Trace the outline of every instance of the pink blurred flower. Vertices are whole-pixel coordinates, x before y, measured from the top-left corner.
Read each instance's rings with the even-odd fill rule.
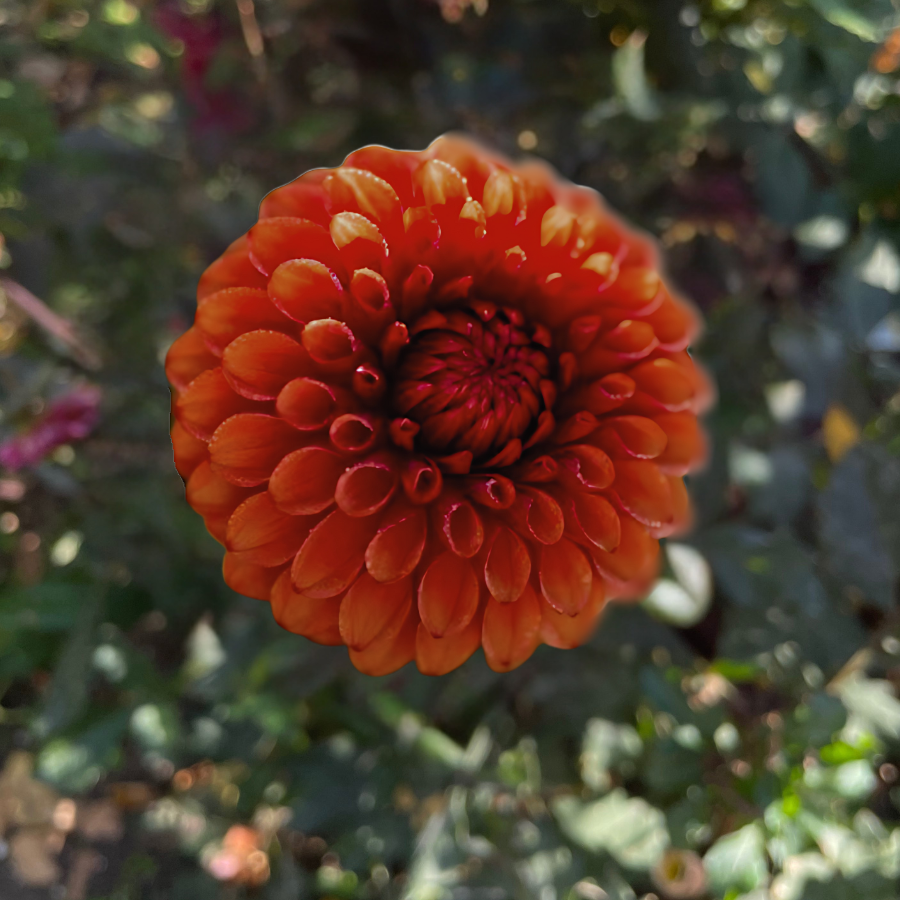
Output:
[[[99,418],[99,407],[102,396],[100,389],[93,385],[79,385],[50,403],[46,411],[33,422],[27,430],[4,441],[0,446],[0,464],[13,471],[40,463],[47,455],[60,445],[85,438],[95,427]]]

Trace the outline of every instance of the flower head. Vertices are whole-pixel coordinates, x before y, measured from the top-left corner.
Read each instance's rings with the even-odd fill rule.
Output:
[[[562,182],[542,163],[513,164],[461,138],[445,136],[420,153],[363,147],[336,169],[312,171],[265,197],[257,224],[206,271],[199,284],[196,323],[170,350],[166,370],[176,392],[173,444],[189,501],[226,549],[223,577],[236,591],[269,601],[280,625],[320,643],[348,645],[353,663],[364,672],[386,674],[413,659],[426,674],[447,673],[482,646],[490,666],[503,672],[524,662],[539,643],[572,648],[588,638],[607,599],[638,597],[655,577],[659,539],[687,526],[689,506],[682,476],[702,460],[705,445],[696,419],[711,391],[686,351],[699,320],[661,281],[654,244],[625,227],[590,190]]]

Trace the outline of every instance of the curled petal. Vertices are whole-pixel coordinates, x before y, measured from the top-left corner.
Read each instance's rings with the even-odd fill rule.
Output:
[[[275,467],[287,454],[296,449],[302,442],[301,433],[279,418],[257,413],[243,413],[232,416],[218,427],[209,444],[209,453],[212,469],[231,483],[242,486],[253,486],[267,481]]]
[[[268,294],[275,307],[292,320],[302,323],[339,316],[344,290],[335,273],[322,263],[312,259],[291,259],[278,266],[268,283]]]
[[[377,419],[365,414],[354,414],[350,413],[336,417],[329,428],[329,437],[331,442],[338,451],[349,454],[362,454],[374,448],[378,441],[380,435]]]
[[[256,288],[235,287],[224,289],[206,297],[198,306],[195,322],[196,327],[202,331],[208,345],[214,353],[221,354],[231,342],[249,330],[271,330],[292,333],[295,326],[269,299],[266,291]]]
[[[587,444],[571,445],[558,453],[557,458],[560,465],[560,480],[570,485],[572,489],[578,491],[583,490],[596,491],[605,489],[612,484],[617,472],[607,454],[598,448]]]
[[[334,646],[343,643],[339,626],[339,620],[341,601],[339,597],[324,599],[315,599],[296,592],[293,587],[289,570],[285,570],[276,580],[272,588],[270,599],[273,615],[277,623],[286,630],[303,636],[316,643]]]
[[[376,222],[386,225],[396,224],[402,217],[401,203],[396,191],[389,183],[372,172],[365,169],[342,166],[336,170],[323,181],[323,187],[329,198],[332,211],[337,212],[347,211],[360,213]]]
[[[618,515],[610,502],[601,496],[582,492],[571,495],[566,512],[566,531],[578,541],[586,538],[590,543],[612,553],[618,545],[621,537],[621,527]]]
[[[373,516],[359,518],[350,517],[340,510],[334,510],[313,529],[295,557],[291,572],[292,582],[296,590],[310,597],[322,599],[335,596],[348,588],[355,580],[365,561],[365,551],[378,526],[377,517]]]
[[[570,649],[580,646],[590,637],[602,612],[606,599],[603,580],[599,577],[593,579],[589,600],[583,608],[574,617],[558,611],[541,595],[540,600],[542,620],[540,632],[541,640],[550,646],[560,649]]]
[[[456,211],[460,210],[468,196],[468,190],[465,180],[459,171],[450,164],[438,159],[432,159],[424,162],[414,173],[413,180],[417,193],[429,208],[449,206],[454,207]]]
[[[276,506],[289,515],[312,515],[324,511],[334,503],[337,484],[346,467],[346,461],[336,453],[318,446],[309,446],[295,451],[284,457],[275,468],[269,481],[269,492]]]
[[[330,371],[350,372],[355,366],[359,345],[352,331],[346,324],[334,319],[319,319],[309,323],[305,328],[302,335],[302,343],[310,358]]]
[[[275,398],[286,384],[295,378],[313,373],[308,356],[297,342],[280,332],[268,331],[253,331],[242,335],[226,347],[222,357],[222,369],[226,379],[236,392],[247,398],[257,400],[270,400]]]
[[[225,583],[233,590],[242,595],[260,600],[268,601],[275,582],[285,569],[277,567],[266,567],[245,561],[240,555],[226,552],[223,559],[222,571]]]
[[[342,256],[350,270],[362,268],[380,269],[384,260],[388,254],[387,244],[377,226],[363,215],[351,212],[342,212],[333,216],[330,225],[331,235],[335,245],[341,250]]]
[[[557,502],[548,494],[535,488],[520,487],[509,513],[510,519],[522,534],[543,544],[554,544],[561,538],[564,530],[564,518],[563,513]]]
[[[398,473],[391,461],[385,458],[373,458],[357,464],[343,472],[338,481],[334,494],[338,507],[348,515],[356,517],[369,516],[385,507],[393,495],[398,481]]]
[[[440,493],[444,482],[439,468],[430,460],[422,458],[414,458],[409,460],[406,467],[401,474],[401,479],[405,493],[412,503],[419,504],[431,503]]]
[[[635,382],[639,391],[647,395],[666,410],[673,412],[689,409],[695,396],[695,386],[689,374],[678,364],[668,358],[658,358],[641,364],[630,370],[628,374]]]
[[[465,489],[468,496],[475,502],[490,509],[497,510],[507,509],[513,504],[516,498],[515,485],[511,480],[500,475],[489,475],[485,476],[473,476],[465,481]]]
[[[418,624],[416,638],[416,661],[418,669],[422,674],[434,676],[443,675],[459,667],[471,657],[481,644],[482,621],[483,617],[477,613],[466,628],[458,634],[435,639],[421,622]]]
[[[566,615],[573,616],[580,612],[588,602],[593,576],[590,563],[580,548],[565,537],[556,543],[542,548],[539,569],[539,576],[542,594],[553,608]]]
[[[413,592],[411,579],[407,578],[388,584],[380,583],[364,572],[352,585],[342,600],[339,623],[343,641],[351,649],[360,651],[365,649],[375,641],[391,640],[400,632],[412,608]]]
[[[485,563],[484,574],[485,583],[491,596],[500,603],[511,603],[517,601],[524,592],[531,574],[531,557],[527,547],[512,530],[501,525],[496,532]]]
[[[221,368],[207,370],[195,378],[179,397],[176,402],[176,415],[185,428],[202,441],[209,441],[216,429],[224,420],[237,413],[261,409],[259,404],[236,393],[231,387],[225,377]]]
[[[200,373],[219,366],[219,360],[210,350],[200,328],[192,327],[174,342],[169,349],[166,356],[165,369],[167,379],[179,391],[184,390]]]
[[[619,460],[616,465],[616,478],[613,489],[624,509],[640,522],[652,528],[657,528],[670,524],[674,518],[674,510],[670,485],[666,477],[655,463],[647,461],[631,460]]]
[[[494,671],[505,672],[517,667],[527,660],[538,646],[540,640],[541,612],[539,599],[530,584],[516,603],[500,603],[489,597],[485,611],[482,632],[482,643],[488,664]]]
[[[479,600],[479,589],[478,580],[470,563],[450,552],[445,552],[432,562],[423,576],[418,588],[418,611],[423,623],[431,635],[438,638],[459,634],[469,623],[477,611]]]
[[[209,458],[209,453],[207,443],[197,438],[185,429],[177,420],[172,427],[171,436],[173,446],[175,467],[180,476],[186,481],[201,463]]]
[[[287,217],[308,219],[319,224],[327,224],[330,216],[325,207],[325,195],[321,184],[328,174],[328,170],[313,170],[289,183],[270,192],[263,200],[260,207],[260,219],[278,217]]]
[[[236,240],[226,249],[225,253],[210,265],[200,278],[197,291],[197,299],[200,303],[209,295],[225,288],[234,287],[265,287],[265,278],[258,270],[250,259],[248,237],[244,235]]]
[[[592,441],[610,455],[617,457],[633,457],[641,459],[654,459],[660,456],[666,448],[667,440],[666,432],[652,419],[640,416],[621,416],[608,420],[608,424],[597,432]]]
[[[372,539],[365,552],[365,561],[368,572],[377,582],[394,582],[412,573],[418,564],[423,552],[428,534],[427,519],[423,509],[399,502],[388,512],[377,533]]]
[[[187,482],[186,489],[186,497],[189,503],[205,520],[210,531],[217,540],[224,543],[227,522],[234,510],[253,493],[253,489],[240,487],[232,484],[213,472],[208,460],[204,460],[195,468]]]
[[[437,529],[447,546],[457,555],[464,558],[470,558],[476,555],[481,548],[484,538],[484,531],[481,519],[472,505],[467,501],[451,497],[447,497],[436,505],[435,514],[437,521]]]
[[[225,544],[230,552],[239,556],[241,560],[257,565],[270,567],[283,565],[294,556],[315,522],[315,517],[297,516],[288,515],[276,506],[268,492],[264,491],[245,500],[234,512],[228,521]]]
[[[412,608],[398,634],[392,638],[380,638],[375,640],[364,650],[349,649],[349,655],[352,663],[359,671],[372,676],[383,676],[398,670],[415,658],[418,621]]]
[[[304,258],[318,261],[342,277],[345,270],[339,253],[328,231],[320,225],[308,220],[289,217],[274,217],[259,221],[248,233],[251,260],[260,272],[270,277],[281,264],[290,260]]]
[[[287,382],[276,398],[276,409],[279,415],[297,429],[303,431],[318,431],[329,425],[339,408],[346,408],[350,401],[347,393],[315,379],[304,377]]]
[[[609,599],[638,597],[648,590],[652,581],[656,576],[659,551],[659,542],[648,533],[645,527],[629,516],[621,516],[621,538],[617,549],[610,553],[598,548],[591,548],[590,553],[596,569],[607,581],[607,595]]]
[[[695,416],[690,412],[664,413],[656,416],[654,420],[666,434],[667,442],[665,450],[656,460],[661,469],[671,475],[682,475],[701,466],[705,461],[708,451],[706,439]]]

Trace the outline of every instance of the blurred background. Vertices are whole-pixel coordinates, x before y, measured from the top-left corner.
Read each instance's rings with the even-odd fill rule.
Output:
[[[900,3],[884,0],[0,0],[0,629],[0,896],[6,900],[293,900],[297,898],[452,900],[893,900],[900,868],[900,242]],[[253,223],[261,196],[310,167],[333,165],[365,142],[420,149],[446,129],[464,129],[505,153],[542,156],[660,239],[671,278],[703,311],[709,328],[696,352],[717,379],[721,401],[706,423],[715,447],[708,470],[691,480],[697,529],[666,548],[664,573],[644,604],[609,609],[594,640],[575,652],[542,647],[522,669],[496,676],[479,656],[441,680],[406,669],[380,680],[356,674],[342,649],[320,647],[278,630],[265,606],[232,593],[220,579],[221,550],[186,504],[168,438],[169,394],[161,363],[168,346],[193,320],[195,283],[206,265]]]

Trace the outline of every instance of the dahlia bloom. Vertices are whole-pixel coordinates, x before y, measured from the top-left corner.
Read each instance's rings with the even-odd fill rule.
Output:
[[[593,191],[563,182],[541,163],[514,164],[459,137],[443,137],[420,153],[371,146],[352,153],[339,168],[314,170],[265,197],[257,224],[211,265],[200,280],[195,324],[170,349],[166,369],[175,392],[173,437],[176,465],[187,484],[187,499],[226,548],[223,577],[235,591],[270,602],[276,620],[285,628],[322,644],[347,645],[353,664],[365,673],[386,674],[414,659],[422,672],[439,675],[460,666],[480,645],[495,671],[520,666],[540,643],[571,648],[588,638],[607,599],[640,597],[655,577],[660,538],[685,528],[691,514],[682,476],[702,460],[705,444],[697,421],[711,390],[686,350],[700,323],[660,280],[655,246],[613,217]]]

